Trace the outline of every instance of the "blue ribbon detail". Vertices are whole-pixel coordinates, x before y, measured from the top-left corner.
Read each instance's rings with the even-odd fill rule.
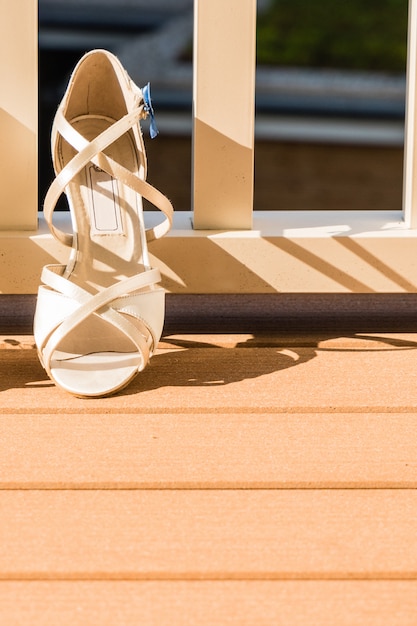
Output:
[[[146,86],[142,88],[142,92],[144,101],[144,109],[148,114],[150,118],[150,126],[149,130],[151,139],[154,139],[159,133],[156,124],[155,120],[154,111],[152,105],[150,90],[150,82]]]

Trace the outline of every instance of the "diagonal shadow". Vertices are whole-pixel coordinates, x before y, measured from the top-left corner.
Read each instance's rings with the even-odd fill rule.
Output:
[[[339,237],[341,238],[335,238],[338,242],[338,243],[357,256],[374,268],[387,278],[396,284],[406,292],[416,292],[416,285],[412,283],[374,255],[357,242],[349,238]]]
[[[220,247],[212,240],[203,237],[189,238],[186,246],[179,246],[175,239],[165,237],[151,242],[148,250],[157,258],[164,259],[169,265],[170,270],[182,280],[182,286],[174,282],[169,277],[164,275],[161,283],[164,288],[175,293],[201,293],[202,273],[204,277],[204,284],[214,285],[216,293],[235,293],[238,289],[237,282],[244,273],[245,280],[245,289],[250,293],[276,293],[275,288],[249,267],[245,266],[231,254]]]
[[[336,282],[349,290],[353,292],[368,293],[374,293],[374,290],[364,283],[358,280],[346,272],[334,266],[298,244],[282,237],[279,240],[266,237],[265,239],[280,249]]]
[[[2,144],[7,147],[1,160],[1,214],[2,229],[8,230],[23,229],[31,230],[35,228],[36,223],[32,208],[37,185],[36,154],[36,132],[34,128],[30,128],[5,109],[0,106],[0,123]],[[8,89],[3,83],[2,89]],[[7,59],[3,62],[8,63]]]

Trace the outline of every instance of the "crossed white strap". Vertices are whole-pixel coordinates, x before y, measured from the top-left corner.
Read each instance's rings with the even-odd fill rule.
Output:
[[[77,132],[66,119],[60,108],[55,119],[53,132],[59,132],[78,152],[59,173],[49,188],[45,198],[44,207],[44,215],[53,236],[67,246],[73,246],[73,235],[62,231],[52,224],[52,215],[59,198],[73,178],[90,162],[95,164],[110,175],[118,179],[158,208],[165,214],[165,221],[146,231],[147,241],[160,238],[169,231],[172,225],[173,209],[171,202],[164,195],[151,185],[104,154],[103,151],[138,122],[143,115],[144,108],[142,104],[113,124],[90,142]]]
[[[41,278],[42,282],[63,295],[79,303],[79,307],[54,329],[39,347],[44,365],[49,369],[51,357],[61,341],[74,329],[91,315],[96,314],[116,327],[126,335],[136,346],[142,357],[140,370],[145,366],[149,358],[150,350],[156,342],[152,329],[144,324],[143,320],[137,318],[135,324],[129,321],[117,308],[122,309],[126,304],[126,296],[150,286],[160,281],[160,271],[155,269],[143,272],[113,285],[93,295],[60,275],[62,266],[58,265],[44,266]],[[118,304],[117,299],[124,297],[123,303]],[[151,338],[150,345],[148,345],[147,337]]]
[[[59,133],[64,139],[76,149],[77,153],[59,173],[49,188],[45,198],[44,215],[53,236],[67,246],[73,246],[73,235],[62,231],[53,225],[52,220],[53,212],[59,198],[73,178],[90,162],[119,180],[160,209],[165,214],[165,220],[153,228],[147,229],[146,236],[148,241],[162,237],[172,226],[173,208],[169,200],[150,184],[103,153],[105,149],[136,124],[144,114],[144,107],[142,103],[91,141],[84,138],[66,119],[60,106],[57,112],[52,133],[54,137]],[[152,330],[139,316],[135,316],[135,323],[128,320],[126,315],[118,311],[126,307],[128,297],[159,282],[161,278],[159,270],[147,270],[113,285],[93,295],[62,276],[62,266],[44,266],[41,278],[42,282],[55,291],[79,304],[75,311],[53,329],[39,347],[45,367],[49,369],[51,358],[60,343],[67,335],[92,314],[96,314],[117,328],[134,343],[143,358],[139,370],[144,367],[149,359],[150,351],[157,342]],[[118,298],[123,298],[123,302],[117,302]]]

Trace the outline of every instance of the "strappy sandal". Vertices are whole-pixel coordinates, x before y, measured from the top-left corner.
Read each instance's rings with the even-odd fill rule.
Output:
[[[146,158],[140,120],[150,116],[152,134],[156,133],[148,86],[141,90],[134,84],[116,57],[105,50],[93,50],[82,57],[71,76],[67,90],[55,116],[52,132],[52,151],[56,176],[45,197],[44,216],[54,237],[72,250],[67,265],[47,265],[42,272],[34,321],[34,333],[41,363],[52,380],[60,387],[77,396],[84,397],[106,396],[122,389],[146,366],[160,339],[164,321],[164,291],[158,284],[161,278],[158,270],[150,267],[146,243],[166,234],[171,227],[173,208],[168,199],[146,181]],[[65,191],[72,218],[73,235],[63,232],[52,223],[52,215],[59,198]],[[166,218],[155,227],[145,230],[143,217],[142,198],[146,199],[162,211]]]

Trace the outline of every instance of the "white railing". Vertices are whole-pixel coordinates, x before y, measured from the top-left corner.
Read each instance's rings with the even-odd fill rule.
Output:
[[[37,222],[37,3],[33,0],[19,0],[15,2],[8,0],[0,0],[0,125],[0,232],[12,229],[35,229]]]
[[[161,268],[167,290],[180,293],[351,292],[417,292],[417,162],[415,155],[417,136],[416,116],[417,0],[410,0],[406,138],[404,157],[404,203],[393,212],[287,211],[253,212],[254,104],[256,0],[195,0],[194,120],[193,129],[193,211],[176,213],[172,233],[151,245],[151,253],[155,264]],[[0,189],[0,293],[36,293],[42,264],[66,259],[68,252],[55,242],[47,231],[37,207],[35,146],[36,130],[36,0],[1,1],[2,13],[0,28],[1,128],[0,157],[2,181]],[[68,214],[57,215],[62,228],[69,227]]]
[[[406,119],[404,158],[403,212],[403,216],[407,225],[413,228],[417,228],[417,165],[416,161],[417,133],[417,94],[416,92],[417,84],[417,0],[409,0],[408,52],[407,67],[407,84]]]
[[[193,195],[194,227],[201,229],[243,229],[252,227],[254,163],[255,74],[256,58],[256,0],[195,0],[194,56]]]

